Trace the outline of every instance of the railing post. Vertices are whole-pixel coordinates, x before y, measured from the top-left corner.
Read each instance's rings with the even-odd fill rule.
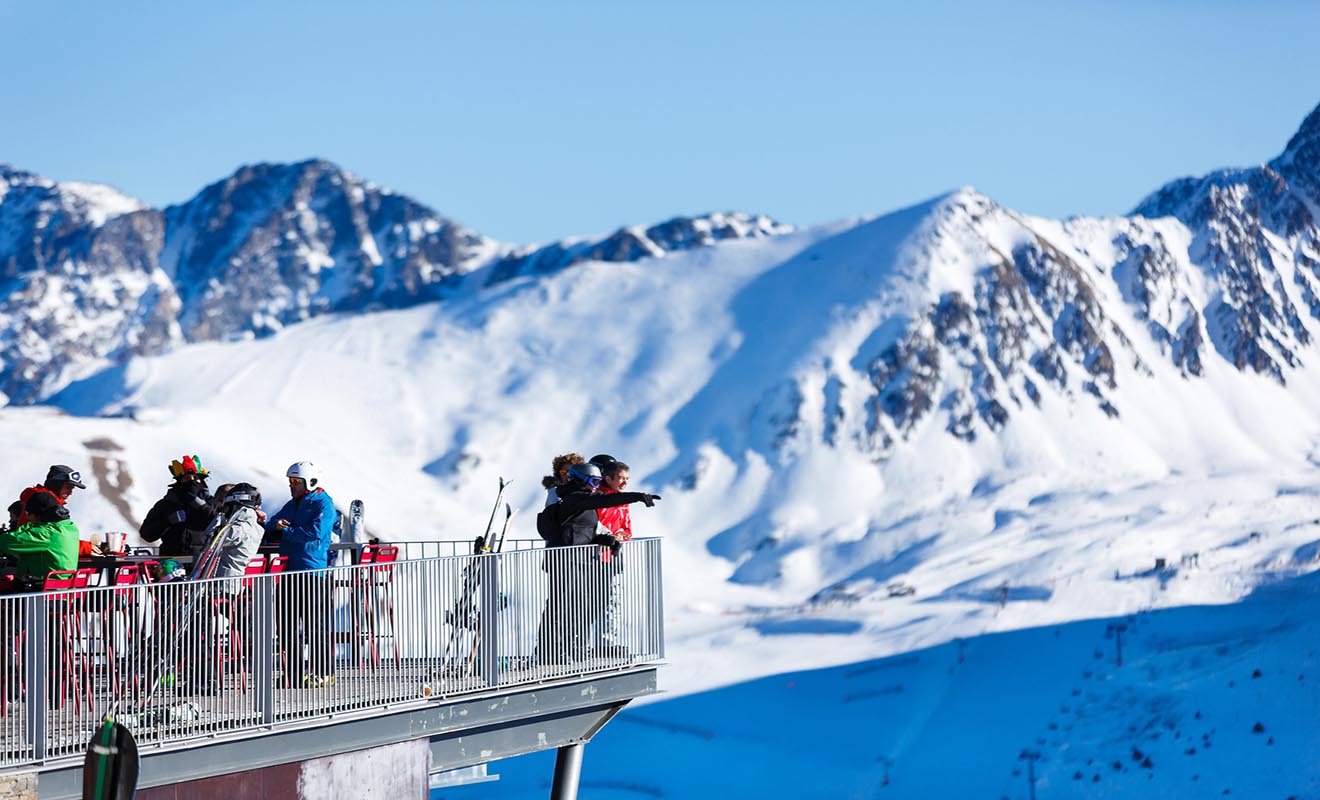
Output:
[[[660,657],[664,656],[663,605],[663,585],[659,544],[659,540],[651,539],[643,543],[646,549],[643,561],[643,579],[645,583],[645,594],[643,600],[645,628],[642,639],[648,652]]]
[[[48,742],[47,729],[47,716],[49,687],[47,674],[48,666],[47,652],[49,636],[48,627],[48,599],[46,594],[31,595],[26,605],[27,615],[25,622],[28,645],[25,655],[26,701],[27,725],[33,748],[34,759],[40,761],[46,759]]]
[[[274,577],[264,577],[253,580],[251,587],[253,608],[253,633],[254,637],[253,660],[254,691],[256,707],[264,724],[271,724],[274,719],[274,650],[275,644],[274,613]]]
[[[500,671],[498,659],[499,564],[499,555],[489,554],[481,557],[481,588],[482,594],[479,625],[480,639],[480,654],[483,678],[488,686],[496,686],[499,682]]]

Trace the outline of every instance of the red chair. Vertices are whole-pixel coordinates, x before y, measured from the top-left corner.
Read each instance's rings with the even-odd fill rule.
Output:
[[[395,564],[399,554],[399,547],[392,545],[370,544],[363,547],[356,575],[358,606],[358,613],[353,615],[355,637],[366,646],[359,651],[359,663],[365,667],[365,655],[369,652],[372,665],[378,667],[380,663],[380,639],[392,639],[396,668],[401,666],[401,656],[395,634],[395,623],[392,588]]]
[[[286,572],[289,556],[271,555],[268,560],[267,573],[279,574]],[[287,654],[281,649],[278,655],[280,660],[281,670],[286,688],[292,686],[292,681],[287,668]],[[273,619],[279,620],[277,605],[272,605],[272,615]],[[273,586],[278,584],[282,578],[272,578]],[[278,594],[274,603],[278,605]]]
[[[135,635],[135,621],[138,596],[137,591],[131,587],[143,582],[149,582],[145,567],[134,565],[124,565],[115,569],[112,578],[113,589],[108,603],[101,611],[101,622],[100,633],[112,688],[116,695],[120,694],[119,665],[115,655],[116,632],[122,629],[124,642],[123,652],[132,652]]]
[[[61,570],[49,572],[45,580],[43,591],[48,593],[58,591],[62,591],[75,588],[75,582],[78,574],[78,570]]]
[[[83,616],[87,612],[86,593],[78,590],[87,588],[98,572],[94,568],[61,570],[48,573],[43,589],[50,595],[48,599],[53,624],[48,632],[57,655],[60,672],[58,691],[62,706],[64,698],[73,696],[75,714],[80,711],[80,701],[85,693],[89,708],[93,701],[92,661],[89,641],[83,627]]]

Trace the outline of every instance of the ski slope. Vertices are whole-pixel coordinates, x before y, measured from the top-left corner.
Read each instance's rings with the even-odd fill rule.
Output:
[[[1037,798],[1314,797],[1320,789],[1314,754],[1320,745],[1316,605],[1320,584],[1311,574],[1262,589],[1235,605],[1182,607],[980,636],[835,668],[793,672],[625,710],[585,748],[581,797],[597,800],[628,800],[645,797],[804,798],[1027,798],[1033,773]],[[432,800],[546,797],[554,759],[547,753],[496,762],[489,767],[499,782],[433,791]]]

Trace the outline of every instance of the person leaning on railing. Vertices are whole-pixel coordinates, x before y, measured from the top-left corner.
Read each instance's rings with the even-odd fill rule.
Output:
[[[567,481],[557,488],[558,500],[540,513],[550,515],[558,535],[547,539],[546,567],[550,575],[550,594],[538,634],[537,657],[542,663],[560,663],[585,657],[587,629],[598,615],[597,606],[605,591],[601,583],[609,578],[594,550],[584,549],[571,555],[553,552],[559,548],[596,544],[608,548],[616,555],[621,545],[613,536],[598,531],[599,509],[641,502],[650,508],[661,496],[639,492],[597,493],[602,481],[601,469],[593,463],[579,463],[569,468]]]
[[[626,657],[628,653],[622,634],[622,585],[623,565],[621,555],[622,545],[633,537],[630,510],[627,505],[603,508],[598,511],[600,525],[620,544],[616,548],[601,547],[597,555],[607,576],[602,585],[604,596],[593,625],[596,654],[612,658]],[[597,455],[592,460],[602,471],[601,494],[621,493],[627,488],[630,476],[630,466],[607,455]]]

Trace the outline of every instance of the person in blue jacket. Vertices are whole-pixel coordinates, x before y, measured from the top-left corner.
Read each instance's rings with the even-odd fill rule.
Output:
[[[286,572],[311,572],[307,575],[289,575],[281,582],[278,602],[280,637],[286,661],[286,674],[295,675],[302,670],[304,686],[320,688],[334,683],[329,607],[331,588],[324,573],[316,572],[328,568],[330,545],[337,516],[333,500],[320,484],[320,472],[311,462],[301,461],[290,466],[287,472],[291,498],[266,524],[266,531],[279,539],[279,553],[288,557]],[[306,662],[304,671],[304,651],[298,637],[299,623],[306,643]]]
[[[334,502],[321,486],[319,470],[311,462],[301,461],[290,466],[287,473],[291,498],[266,524],[267,531],[279,539],[279,553],[289,558],[286,571],[322,570],[328,567],[329,549],[337,516]]]

